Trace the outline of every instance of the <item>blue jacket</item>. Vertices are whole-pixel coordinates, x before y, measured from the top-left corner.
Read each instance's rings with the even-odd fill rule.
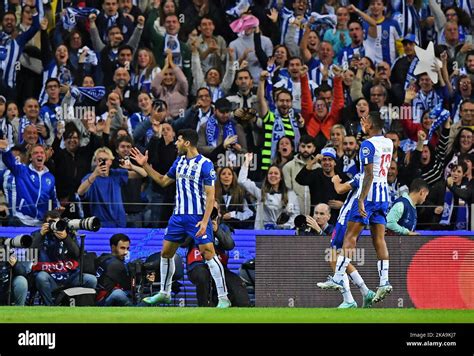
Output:
[[[14,176],[16,181],[15,190],[12,195],[14,201],[10,202],[16,207],[16,212],[25,216],[27,221],[20,216],[21,221],[28,225],[32,225],[38,222],[33,220],[42,221],[45,214],[48,210],[50,200],[52,200],[52,207],[55,208],[59,206],[56,194],[55,185],[55,178],[46,167],[40,172],[36,171],[31,164],[28,166],[16,161],[16,159],[10,151],[3,153],[2,158],[4,163]]]

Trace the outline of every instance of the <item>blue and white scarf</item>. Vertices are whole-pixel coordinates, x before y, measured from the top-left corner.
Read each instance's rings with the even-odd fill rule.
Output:
[[[249,8],[249,7],[253,5],[253,1],[251,0],[239,0],[234,7],[231,8],[226,11],[226,14],[236,18],[240,18],[244,12],[245,13]]]
[[[277,151],[277,147],[279,139],[285,136],[285,129],[283,119],[278,110],[276,110],[274,114],[275,119],[273,124],[272,135],[272,142],[271,147],[272,157],[271,155],[272,160],[275,159]],[[298,123],[295,118],[293,109],[290,110],[288,117],[291,123],[292,128],[295,135],[294,140],[294,147],[298,147],[300,138],[300,134],[298,126]]]
[[[219,124],[217,120],[213,114],[207,121],[206,130],[206,134],[207,144],[211,146],[216,147],[219,136]],[[236,135],[237,133],[235,125],[230,119],[224,124],[223,141],[228,137]]]
[[[214,104],[218,99],[225,97],[225,93],[224,92],[221,88],[220,86],[214,87],[207,85],[206,85],[211,95],[211,99]]]
[[[205,124],[206,124],[209,119],[213,114],[213,110],[211,109],[204,113],[201,108],[198,111],[198,122],[196,127],[196,131],[199,132],[200,127]]]
[[[427,136],[428,142],[432,137],[434,133],[450,116],[450,112],[442,107],[442,102],[441,102],[429,113],[429,117],[434,120],[428,133],[428,138]]]
[[[8,45],[10,40],[11,40],[11,35],[8,34],[4,32],[0,32],[0,46],[4,46],[4,47]]]
[[[466,206],[464,201],[461,199],[459,199],[459,204],[464,204],[463,206],[454,207],[454,194],[448,189],[446,189],[444,200],[443,213],[440,222],[441,225],[450,225],[452,216],[455,208],[456,210],[456,214],[455,229],[462,230],[467,229],[467,224],[469,220],[469,212]]]
[[[411,82],[416,82],[416,76],[414,75],[414,71],[419,61],[418,57],[415,57],[412,61],[409,67],[406,77],[404,87],[405,90],[407,90],[411,84]]]
[[[66,9],[66,14],[62,16],[63,27],[68,31],[71,31],[76,25],[76,18],[88,18],[90,14],[94,14],[99,15],[100,11],[98,9],[94,8],[84,7],[86,8],[77,8],[69,7],[67,8]]]
[[[462,95],[461,97],[460,93],[456,93],[454,97],[454,99],[452,99],[453,104],[451,106],[451,116],[453,120],[452,123],[454,124],[460,121],[460,107],[463,100]]]
[[[417,94],[412,103],[413,113],[413,121],[416,123],[420,123],[422,118],[422,113],[426,110],[433,108],[444,100],[438,95],[434,89],[433,89],[427,94],[420,90]]]
[[[394,13],[393,18],[398,20],[401,26],[402,34],[402,38],[403,38],[410,34],[414,34],[419,45],[421,42],[421,24],[420,15],[417,9],[412,5],[407,5],[405,1],[401,1],[400,13]]]
[[[84,96],[96,102],[100,101],[104,95],[105,95],[106,91],[104,86],[98,86],[94,87],[72,87],[71,92],[73,96],[73,97],[78,98],[76,97]]]

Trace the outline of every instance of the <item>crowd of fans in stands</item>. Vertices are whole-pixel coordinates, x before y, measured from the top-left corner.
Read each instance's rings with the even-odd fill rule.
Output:
[[[359,119],[372,111],[380,111],[385,121],[385,135],[395,143],[388,178],[392,203],[407,190],[414,178],[423,178],[431,188],[424,207],[418,207],[418,227],[428,229],[470,229],[470,206],[474,198],[473,164],[474,92],[473,2],[469,0],[312,0],[65,0],[61,1],[7,0],[0,4],[0,139],[3,201],[0,206],[3,226],[41,226],[46,211],[56,208],[69,218],[97,215],[105,227],[165,227],[175,201],[174,187],[161,188],[129,157],[132,146],[148,152],[150,164],[161,174],[166,173],[177,156],[174,142],[182,128],[193,128],[199,133],[198,151],[213,161],[217,169],[216,198],[220,204],[223,221],[235,228],[281,229],[294,227],[293,219],[299,214],[309,215],[316,204],[324,203],[330,207],[330,223],[334,223],[346,196],[337,194],[331,180],[337,174],[344,183],[359,172],[358,146],[364,138]],[[419,59],[415,47],[427,48],[432,41],[437,59],[430,72],[415,74]]]

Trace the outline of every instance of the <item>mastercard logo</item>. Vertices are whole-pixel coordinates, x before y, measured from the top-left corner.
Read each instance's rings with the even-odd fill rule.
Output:
[[[422,246],[413,257],[408,268],[407,277],[407,290],[416,308],[433,309],[474,309],[474,241],[466,238],[451,236],[446,236],[433,239]]]

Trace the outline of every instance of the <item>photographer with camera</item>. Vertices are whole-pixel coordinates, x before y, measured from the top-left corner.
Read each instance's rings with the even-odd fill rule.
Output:
[[[246,288],[241,278],[232,272],[227,268],[228,256],[227,251],[231,250],[235,247],[235,243],[232,237],[232,229],[224,223],[222,223],[219,208],[217,201],[211,214],[211,218],[214,235],[214,245],[216,254],[221,262],[224,269],[225,279],[228,292],[228,296],[233,306],[240,307],[246,307],[250,306],[250,302]],[[186,264],[187,262],[187,271],[189,279],[196,287],[197,300],[199,307],[213,307],[217,305],[217,291],[210,272],[200,252],[198,247],[194,244],[193,239],[188,237],[181,247],[187,247]]]
[[[309,216],[300,215],[295,218],[295,226],[298,232],[298,235],[312,235],[331,236],[334,226],[328,223],[331,216],[331,209],[327,204],[321,203],[315,206],[313,217]]]
[[[32,247],[39,249],[38,263],[32,266],[32,270],[36,287],[40,294],[45,305],[49,306],[54,305],[53,296],[53,292],[59,288],[65,288],[81,286],[88,288],[95,288],[97,283],[96,277],[90,274],[83,273],[83,284],[80,286],[80,271],[79,266],[80,250],[76,238],[74,230],[69,227],[71,225],[60,219],[60,213],[57,211],[48,211],[45,215],[43,223],[40,230],[37,230],[32,233],[33,242]],[[84,226],[81,224],[81,229],[89,227],[89,230],[95,230],[93,226]],[[78,220],[81,222],[85,220]]]
[[[119,233],[113,235],[110,239],[111,254],[102,254],[97,261],[97,271],[98,283],[96,300],[98,306],[132,306],[131,291],[131,279],[125,260],[126,256],[129,254],[130,246],[130,238],[124,234]]]
[[[9,305],[9,299],[13,302],[15,306],[24,306],[27,296],[28,287],[27,274],[28,273],[26,264],[18,261],[15,253],[11,254],[6,262],[0,261],[0,305]],[[12,294],[10,298],[8,297],[9,293]]]

